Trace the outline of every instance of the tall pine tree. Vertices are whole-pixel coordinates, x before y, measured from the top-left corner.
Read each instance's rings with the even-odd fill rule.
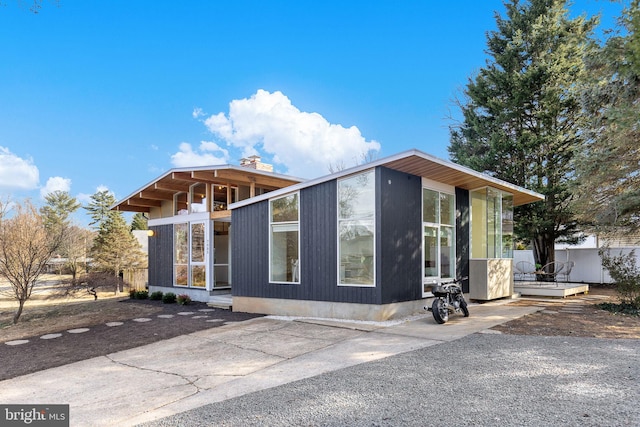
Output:
[[[533,244],[535,262],[544,265],[555,260],[554,243],[561,238],[572,239],[577,227],[571,207],[570,184],[574,178],[573,167],[574,154],[582,145],[580,129],[583,118],[579,101],[580,87],[585,78],[584,55],[593,46],[590,37],[597,20],[583,18],[569,19],[565,0],[536,0],[524,1],[512,0],[506,4],[506,19],[496,14],[497,30],[487,34],[487,64],[475,77],[470,79],[464,91],[466,99],[460,105],[464,121],[457,126],[452,126],[449,150],[452,160],[482,172],[544,194],[546,201],[515,208],[516,236]]]
[[[577,188],[579,198],[580,218],[597,231],[627,234],[640,228],[640,122],[640,1],[632,0],[620,18],[618,29],[606,42],[602,48],[587,61],[591,83],[586,88],[583,98],[585,109],[591,119],[584,130],[588,138],[588,143],[578,163],[579,178]]]

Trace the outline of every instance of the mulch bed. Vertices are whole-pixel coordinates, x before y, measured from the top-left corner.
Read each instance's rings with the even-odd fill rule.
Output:
[[[137,322],[131,319],[122,321],[123,325],[110,327],[105,324],[87,325],[90,330],[82,333],[70,333],[66,331],[56,331],[63,335],[53,339],[42,339],[38,336],[26,338],[28,343],[13,346],[0,343],[0,380],[3,380],[51,368],[148,344],[201,330],[218,327],[228,323],[242,321],[261,316],[254,314],[242,313],[221,309],[204,312],[198,311],[202,309],[212,309],[203,303],[193,303],[186,306],[171,304],[163,304],[157,301],[143,300],[123,300],[118,304],[151,304],[162,309],[147,317],[153,320],[145,322]],[[179,315],[180,312],[194,312],[194,315]],[[174,315],[170,318],[157,317],[160,315]],[[223,321],[207,322],[214,319],[220,319]]]

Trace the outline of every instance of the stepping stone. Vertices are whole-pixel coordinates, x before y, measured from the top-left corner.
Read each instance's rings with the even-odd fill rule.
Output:
[[[542,310],[541,313],[548,314],[555,314],[559,313],[557,311],[549,310]]]
[[[25,344],[29,342],[29,340],[12,340],[14,341],[9,341],[5,342],[6,345],[13,346]]]
[[[212,312],[216,310],[214,309],[200,309],[197,311],[202,312]]]
[[[106,326],[110,327],[114,327],[123,325],[123,322],[115,321],[117,322],[108,322],[107,321]]]
[[[138,323],[148,322],[152,320],[151,318],[136,318],[132,320],[135,322],[140,322]]]
[[[225,320],[221,319],[209,319],[211,320],[206,320],[206,322],[222,322]]]
[[[48,340],[49,339],[54,339],[62,336],[62,334],[60,333],[54,333],[50,334],[46,334],[40,337],[42,339]]]
[[[192,319],[196,319],[207,318],[210,316],[206,315],[199,315],[197,316],[193,316]]]
[[[162,314],[157,316],[159,318],[166,318],[164,319],[172,318],[175,316],[171,314]]]
[[[86,332],[90,330],[89,328],[75,328],[77,329],[72,329],[67,331],[68,333],[77,334]]]
[[[181,315],[185,316],[194,314],[194,312],[180,312],[176,314]]]

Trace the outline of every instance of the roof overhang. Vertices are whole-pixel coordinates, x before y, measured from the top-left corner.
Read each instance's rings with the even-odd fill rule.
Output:
[[[456,187],[468,190],[474,190],[486,187],[492,187],[512,194],[514,199],[514,206],[522,205],[544,200],[545,196],[538,193],[476,171],[449,161],[444,160],[414,149],[338,172],[334,174],[306,181],[263,195],[231,204],[229,208],[233,209],[263,200],[273,198],[334,179],[338,179],[376,167],[381,166],[414,175],[426,178]]]
[[[252,185],[272,191],[302,182],[304,179],[259,170],[247,167],[227,165],[173,169],[137,190],[111,207],[111,209],[123,211],[148,213],[153,208],[160,208],[163,201],[172,201],[176,193],[187,192],[193,183],[201,183],[227,185]]]

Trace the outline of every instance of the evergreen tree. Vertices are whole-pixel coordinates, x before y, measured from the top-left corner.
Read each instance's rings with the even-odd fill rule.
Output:
[[[123,216],[120,212],[114,212],[114,214],[107,216],[105,220],[101,222],[99,230],[94,242],[92,250],[93,263],[98,270],[103,271],[110,272],[117,276],[125,269],[134,268],[146,268],[147,264],[147,259],[138,242],[132,234]],[[120,289],[116,289],[117,294]]]
[[[487,40],[489,59],[486,66],[475,77],[470,79],[464,91],[466,102],[460,104],[464,121],[458,126],[452,126],[449,153],[454,161],[499,178],[544,194],[546,201],[515,208],[516,236],[533,244],[535,262],[542,265],[555,260],[554,242],[561,237],[569,240],[574,236],[576,225],[571,207],[570,184],[573,178],[573,156],[582,144],[580,130],[583,118],[579,101],[579,88],[585,78],[583,57],[593,44],[589,39],[597,20],[581,17],[569,20],[565,0],[532,0],[524,2],[512,0],[506,4],[506,19],[496,15],[497,30],[488,33]]]
[[[70,216],[81,207],[80,203],[66,191],[55,191],[45,196],[46,205],[40,208],[40,213],[43,218],[45,225],[48,230],[59,230],[67,228],[70,223]]]
[[[148,228],[148,219],[141,213],[135,213],[132,219],[131,226],[131,230],[147,230]]]
[[[589,141],[578,165],[579,178],[577,190],[582,221],[607,232],[627,232],[640,228],[640,132],[639,124],[640,110],[640,11],[639,0],[632,0],[620,19],[619,31],[609,38],[601,49],[587,61],[592,79],[583,96],[584,108],[591,119],[585,129]]]
[[[91,196],[91,202],[86,206],[84,208],[92,219],[92,221],[88,224],[98,229],[100,229],[103,223],[119,212],[112,211],[111,208],[116,202],[114,195],[108,190],[99,190]]]

